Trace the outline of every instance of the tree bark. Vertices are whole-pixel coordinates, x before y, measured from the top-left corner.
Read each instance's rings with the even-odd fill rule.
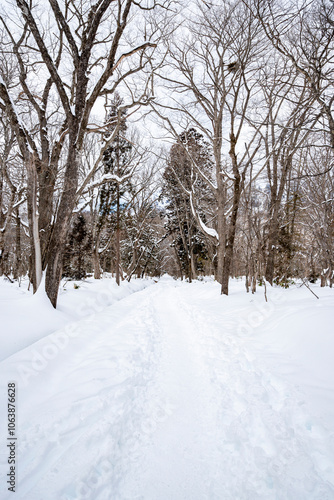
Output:
[[[93,249],[93,263],[94,275],[94,279],[101,279],[100,256],[99,258],[99,247],[98,242],[97,242]]]
[[[50,247],[47,258],[46,281],[46,292],[50,300],[52,305],[56,308],[58,294],[59,284],[61,280],[63,255],[65,247],[68,230],[70,226],[70,221],[76,202],[76,193],[78,185],[79,158],[79,154],[76,143],[76,129],[74,128],[69,139],[69,150],[66,165],[63,191],[59,206],[57,215],[50,241]]]
[[[22,272],[22,264],[21,241],[21,222],[20,218],[19,207],[16,207],[15,212],[15,220],[16,224],[15,229],[15,257],[14,274],[14,279],[17,279],[21,276]]]
[[[268,242],[267,257],[265,273],[265,278],[272,286],[273,284],[275,269],[275,257],[276,249],[278,238],[278,227],[277,214],[274,212],[272,215],[269,228]]]
[[[230,137],[231,148],[230,151],[230,155],[232,163],[234,177],[233,188],[233,201],[231,217],[228,229],[228,235],[225,247],[225,251],[222,281],[221,294],[228,295],[229,285],[233,255],[237,219],[241,192],[241,181],[243,180],[240,175],[237,161],[237,157],[235,149],[237,141],[232,131]]]
[[[116,216],[116,282],[119,287],[120,285],[120,192],[119,183],[117,183],[117,198],[116,203],[117,201]],[[117,175],[119,175],[119,168],[117,168]]]
[[[222,176],[220,172],[217,176],[217,232],[219,237],[219,241],[217,245],[217,273],[216,277],[217,281],[221,284],[223,283],[223,279],[224,259],[225,255],[226,235],[226,219],[225,215],[226,203],[226,187],[221,178]]]
[[[39,228],[38,197],[38,181],[36,169],[32,158],[26,166],[27,170],[27,193],[28,215],[30,234],[30,240],[32,261],[31,278],[33,286],[33,292],[36,292],[40,284],[42,277],[42,258],[39,233]]]

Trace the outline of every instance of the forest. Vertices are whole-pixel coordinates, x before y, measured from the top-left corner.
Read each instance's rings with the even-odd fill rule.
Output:
[[[0,13],[0,275],[14,282],[28,276],[34,293],[45,275],[45,290],[54,308],[57,304],[59,285],[62,278],[81,280],[90,275],[99,280],[105,272],[114,274],[117,283],[136,277],[169,275],[190,280],[213,274],[223,295],[228,295],[230,277],[246,276],[246,291],[255,293],[257,286],[267,282],[287,287],[297,278],[332,287],[334,280],[334,109],[334,4],[329,0],[188,0],[102,0],[79,2],[75,0],[1,0]]]
[[[0,394],[0,479],[0,499],[33,500],[334,500],[334,307],[334,0],[0,0]]]

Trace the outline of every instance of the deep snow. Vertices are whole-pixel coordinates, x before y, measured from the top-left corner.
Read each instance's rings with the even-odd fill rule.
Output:
[[[0,499],[13,498],[13,493],[7,491],[7,381],[17,381],[18,452],[17,489],[14,498],[30,500],[258,500],[283,500],[334,499],[334,290],[312,286],[321,299],[317,300],[304,286],[295,285],[290,289],[268,288],[268,304],[261,289],[254,295],[246,294],[242,280],[232,280],[230,296],[220,296],[218,284],[209,280],[187,284],[164,277],[157,283],[138,280],[117,288],[113,280],[89,281],[76,290],[70,282],[59,298],[59,310],[53,310],[42,293],[33,296],[9,283],[0,282],[1,346],[0,378],[1,382],[0,417]]]

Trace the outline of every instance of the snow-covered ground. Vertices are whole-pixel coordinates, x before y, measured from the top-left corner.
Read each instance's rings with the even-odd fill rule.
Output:
[[[311,285],[319,300],[304,286],[295,285],[287,290],[268,288],[268,304],[260,287],[255,295],[246,294],[242,280],[233,280],[229,297],[220,296],[218,284],[209,280],[187,284],[164,277],[159,282],[138,280],[117,288],[112,280],[88,281],[75,290],[71,282],[60,295],[58,311],[52,310],[42,292],[33,297],[26,291],[4,281],[0,282],[1,345],[0,377],[1,383],[0,418],[0,498],[32,500],[293,500],[334,499],[334,290]],[[16,494],[7,490],[8,457],[7,438],[7,383],[14,380],[17,385],[17,461]]]

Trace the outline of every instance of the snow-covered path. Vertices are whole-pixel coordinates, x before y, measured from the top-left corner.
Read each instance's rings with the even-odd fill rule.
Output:
[[[217,447],[218,438],[219,406],[215,392],[211,385],[208,373],[196,339],[197,327],[189,313],[185,310],[180,289],[163,287],[152,299],[155,325],[161,336],[160,356],[150,389],[146,395],[148,405],[152,404],[153,416],[149,414],[147,424],[151,429],[150,435],[146,441],[138,465],[124,477],[124,498],[159,499],[195,499],[214,498],[213,489],[218,478],[221,464],[219,459],[220,453]],[[153,406],[157,401],[159,406]]]
[[[16,380],[18,384],[18,474],[16,498],[30,500],[258,500],[297,500],[334,499],[334,426],[327,428],[313,415],[297,387],[271,371],[263,360],[250,345],[239,318],[249,319],[254,310],[253,305],[228,298],[220,296],[205,284],[183,285],[168,279],[126,298],[97,314],[47,337],[0,362],[1,381]],[[0,449],[1,477],[0,499],[13,498],[3,481],[6,449]],[[280,305],[276,304],[276,314],[263,310],[263,317],[273,314],[273,319],[281,316]],[[5,431],[2,425],[1,441]]]

